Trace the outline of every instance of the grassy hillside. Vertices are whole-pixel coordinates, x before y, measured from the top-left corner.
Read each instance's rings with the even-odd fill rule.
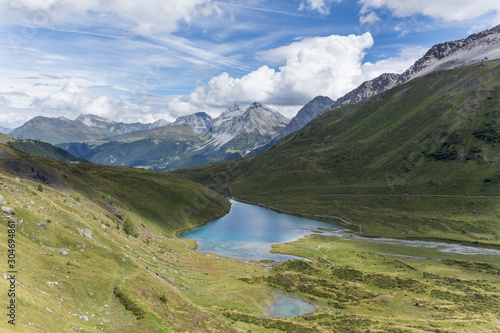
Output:
[[[368,101],[333,110],[316,119],[303,129],[291,134],[271,149],[249,158],[175,172],[180,175],[199,182],[228,195],[249,201],[264,204],[275,209],[318,218],[350,222],[353,228],[369,236],[386,236],[403,238],[438,239],[496,247],[500,246],[500,168],[500,61],[493,61],[447,71],[438,71],[376,96]]]
[[[42,331],[69,332],[73,328],[86,331],[99,327],[111,332],[165,331],[168,326],[183,331],[203,332],[206,327],[213,327],[215,331],[227,331],[220,328],[221,323],[212,316],[201,311],[179,291],[176,283],[166,282],[154,272],[168,266],[174,271],[175,266],[162,262],[161,267],[155,256],[170,255],[190,245],[172,238],[176,231],[199,225],[226,213],[229,207],[227,200],[212,191],[197,184],[165,174],[127,168],[117,168],[88,164],[68,164],[27,155],[7,145],[0,144],[0,205],[15,208],[15,215],[1,213],[2,225],[0,248],[7,261],[8,239],[8,221],[15,222],[15,246],[17,278],[17,324],[15,328],[3,320],[0,324],[0,330],[28,331],[31,326]],[[9,282],[2,278],[1,291],[6,296]],[[179,311],[186,313],[181,319],[178,315]]]
[[[29,139],[22,139],[13,137],[9,135],[0,134],[0,143],[8,144],[8,145],[26,153],[33,156],[37,156],[49,159],[57,160],[63,162],[89,162],[82,158],[76,157],[72,155],[63,149],[54,146],[48,143],[43,142]]]

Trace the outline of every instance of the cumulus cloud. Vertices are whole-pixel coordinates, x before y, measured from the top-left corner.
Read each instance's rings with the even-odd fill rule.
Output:
[[[44,110],[55,111],[69,117],[88,113],[110,118],[115,118],[117,117],[122,106],[121,102],[115,103],[107,96],[100,96],[96,98],[92,98],[88,91],[77,86],[74,82],[70,80],[66,84],[62,89],[43,98],[37,98],[33,100],[32,106],[36,108],[40,108]]]
[[[160,32],[171,32],[177,30],[179,21],[189,22],[198,15],[208,15],[220,13],[217,7],[211,0],[149,0],[146,5],[142,0],[121,1],[117,0],[82,0],[78,1],[56,0],[0,0],[0,17],[3,23],[23,23],[27,25],[38,27],[45,27],[63,20],[68,14],[93,12],[106,15],[113,14],[131,22],[136,33],[145,35]]]
[[[360,0],[362,7],[361,13],[365,13],[373,9],[387,8],[396,16],[401,17],[405,17],[417,14],[422,14],[437,19],[445,21],[463,21],[478,18],[486,14],[493,12],[497,14],[497,21],[499,21],[500,15],[500,2],[497,0],[479,0],[475,1],[465,0],[408,0],[404,1],[396,0]]]
[[[316,11],[323,15],[328,15],[330,12],[330,8],[332,4],[332,3],[336,2],[338,3],[342,1],[343,0],[304,0],[306,1],[302,1],[299,7],[299,10],[305,10]]]
[[[206,85],[198,87],[189,95],[177,101],[189,104],[206,104],[214,106],[222,106],[234,101],[250,103],[257,100],[272,104],[285,105],[297,105],[307,102],[310,98],[321,94],[337,98],[356,87],[363,80],[362,61],[366,49],[372,47],[374,40],[369,32],[359,36],[354,35],[305,38],[289,45],[259,53],[260,59],[269,63],[279,63],[284,64],[277,69],[271,68],[266,65],[240,78],[231,77],[227,72],[211,79]]]

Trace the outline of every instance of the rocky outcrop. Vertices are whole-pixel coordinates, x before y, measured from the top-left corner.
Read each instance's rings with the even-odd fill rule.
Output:
[[[4,214],[9,215],[15,215],[16,213],[15,209],[10,207],[4,206],[2,206],[1,209]]]

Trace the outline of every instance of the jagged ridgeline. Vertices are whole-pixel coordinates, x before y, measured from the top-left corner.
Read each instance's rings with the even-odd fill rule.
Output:
[[[486,245],[499,244],[500,190],[500,126],[500,61],[490,61],[451,70],[439,70],[377,95],[366,101],[332,110],[315,119],[304,128],[289,135],[271,149],[249,158],[175,172],[231,196],[264,203],[284,210],[320,216],[337,216],[363,227],[363,233],[379,236],[430,238],[440,238],[482,243]]]

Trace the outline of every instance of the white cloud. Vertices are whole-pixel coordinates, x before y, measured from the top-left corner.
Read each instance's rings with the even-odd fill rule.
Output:
[[[151,0],[146,3],[141,0],[130,0],[126,1],[114,0],[81,0],[77,1],[57,0],[0,0],[0,18],[3,23],[13,23],[39,27],[46,27],[63,20],[70,14],[76,13],[78,14],[92,12],[107,16],[111,14],[131,22],[135,33],[146,35],[154,33],[171,32],[177,30],[180,21],[190,23],[193,18],[199,15],[203,16],[221,14],[216,5],[209,0]]]
[[[464,21],[478,18],[486,14],[493,12],[497,14],[497,21],[499,21],[500,15],[500,1],[496,0],[478,0],[474,1],[466,0],[408,0],[404,1],[396,0],[358,0],[363,6],[361,12],[364,13],[372,9],[388,8],[395,16],[402,17],[407,17],[416,14],[421,14],[448,22],[453,21]]]
[[[82,88],[78,87],[76,83],[70,80],[66,84],[62,89],[41,99],[39,98],[34,99],[32,106],[44,110],[55,111],[69,118],[74,117],[80,114],[84,114],[88,113],[110,118],[116,118],[119,114],[122,104],[112,102],[108,96],[100,96],[96,98],[92,98],[89,92]]]
[[[363,64],[362,68],[364,80],[370,80],[384,73],[401,73],[403,72],[414,64],[416,60],[423,56],[428,49],[424,47],[412,47],[414,48],[402,49],[398,56],[394,57],[386,58],[378,61],[374,63],[367,62]]]
[[[376,14],[375,12],[370,12],[369,14],[362,16],[361,16],[359,20],[361,24],[372,23],[379,21],[380,19]]]
[[[335,2],[339,3],[343,0],[304,0],[306,1],[302,1],[300,5],[298,10],[305,10],[316,11],[323,15],[328,15],[330,12],[330,8],[332,3]]]

